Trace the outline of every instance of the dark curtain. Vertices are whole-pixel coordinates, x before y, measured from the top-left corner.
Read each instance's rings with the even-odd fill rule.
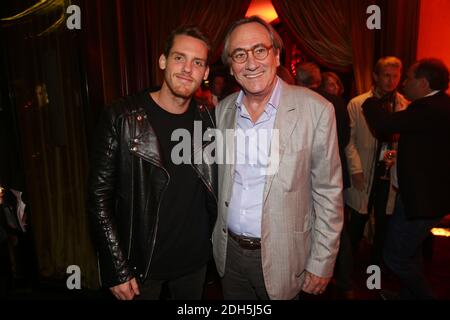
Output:
[[[97,0],[99,1],[81,0],[82,20],[82,47],[84,52],[85,68],[90,107],[95,115],[106,104],[120,97],[139,90],[150,84],[150,75],[152,71],[148,61],[150,39],[147,34],[145,14],[145,1],[139,0],[133,1],[133,5],[126,6],[125,1]],[[95,120],[90,119],[90,127],[94,126]]]
[[[304,51],[322,65],[337,71],[344,71],[353,70],[356,95],[369,90],[372,84],[372,68],[377,59],[382,56],[393,55],[399,57],[403,62],[405,66],[409,66],[415,60],[417,48],[417,41],[419,18],[420,0],[398,0],[394,1],[384,0],[319,0],[315,1],[277,0],[271,0],[281,20],[285,23],[297,42]],[[381,10],[381,30],[369,30],[365,24],[369,15],[366,12],[367,7],[373,4],[378,4]]]
[[[272,2],[280,18],[280,21],[284,22],[291,31],[300,47],[321,64],[330,68],[341,71],[347,71],[352,63],[351,44],[351,40],[348,34],[348,24],[345,18],[344,8],[339,5],[339,1],[327,1],[323,0],[309,1],[299,1],[273,0]]]
[[[341,4],[345,5],[347,9],[347,19],[350,23],[350,33],[352,53],[352,65],[354,77],[354,95],[358,95],[368,91],[372,85],[372,72],[374,64],[374,59],[375,37],[377,31],[368,29],[366,24],[368,16],[366,12],[367,7],[377,2],[373,0],[341,0]]]
[[[402,0],[390,1],[384,0],[380,4],[382,15],[382,28],[378,34],[376,44],[377,42],[376,59],[385,56],[395,56],[401,59],[405,68],[408,68],[416,59],[418,35],[420,12],[420,0]]]
[[[22,190],[26,199],[27,222],[34,242],[40,278],[58,280],[65,286],[66,272],[68,265],[78,265],[82,273],[82,288],[98,286],[96,261],[88,231],[85,202],[87,167],[87,144],[85,122],[85,102],[79,32],[65,28],[65,24],[58,26],[54,24],[60,18],[64,11],[59,2],[49,3],[45,10],[29,16],[25,19],[2,26],[0,30],[1,43],[7,43],[5,62],[9,70],[7,82],[10,87],[10,99],[16,115],[26,185]],[[56,27],[47,33],[43,32],[52,26]],[[6,138],[13,139],[12,135]]]
[[[186,1],[174,0],[168,0],[166,1],[151,1],[151,9],[149,13],[151,15],[150,24],[150,32],[154,46],[152,50],[151,61],[155,66],[163,49],[165,40],[172,29],[182,24],[197,24],[208,36],[212,44],[212,63],[220,56],[222,49],[222,43],[229,25],[234,21],[244,17],[251,0],[233,0],[221,1],[199,0]],[[162,72],[154,72],[152,80],[153,84],[160,84],[162,81]]]
[[[158,59],[163,50],[164,43],[171,30],[183,24],[197,24],[209,37],[212,43],[212,63],[220,56],[222,42],[226,31],[231,22],[244,16],[251,0],[235,0],[221,1],[197,0],[190,1],[178,0],[161,1],[157,0],[134,0],[131,6],[129,1],[121,0],[102,0],[96,1],[82,0],[83,25],[83,32],[90,100],[93,108],[99,108],[121,96],[133,93],[146,87],[160,85],[162,81],[162,74],[158,67]]]

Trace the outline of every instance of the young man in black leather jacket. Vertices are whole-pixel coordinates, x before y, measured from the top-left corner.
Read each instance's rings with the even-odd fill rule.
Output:
[[[163,285],[167,285],[172,299],[201,299],[206,269],[211,254],[210,236],[216,217],[216,174],[214,165],[192,161],[196,152],[201,152],[209,145],[203,141],[201,149],[196,149],[189,142],[189,155],[183,154],[181,163],[175,148],[179,142],[174,140],[173,131],[186,132],[193,138],[195,130],[201,127],[201,136],[209,128],[214,128],[213,117],[205,107],[198,106],[192,98],[202,81],[207,78],[209,70],[208,64],[209,44],[207,38],[195,27],[183,27],[172,32],[159,59],[159,66],[164,72],[164,81],[160,90],[156,91],[145,90],[135,95],[123,98],[106,109],[101,117],[92,152],[91,169],[89,183],[88,210],[98,255],[102,285],[109,288],[117,299],[159,299]]]

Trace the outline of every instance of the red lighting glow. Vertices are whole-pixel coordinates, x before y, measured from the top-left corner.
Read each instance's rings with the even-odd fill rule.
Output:
[[[449,69],[450,67],[450,41],[448,41],[448,36],[450,33],[450,1],[446,0],[440,0],[426,1],[422,0],[420,3],[420,17],[417,52],[417,59],[429,57],[442,59]],[[450,94],[450,89],[446,92]]]
[[[266,22],[270,23],[278,19],[278,16],[272,4],[271,0],[252,0],[250,5],[245,16],[247,17],[255,15],[257,15],[264,19]]]

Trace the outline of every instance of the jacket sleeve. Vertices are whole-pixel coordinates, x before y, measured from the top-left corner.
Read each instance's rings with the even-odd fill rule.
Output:
[[[345,150],[346,156],[347,158],[349,174],[352,175],[358,173],[362,173],[363,171],[360,156],[358,151],[356,147],[356,140],[357,132],[356,123],[359,112],[360,114],[359,106],[354,103],[355,102],[350,101],[348,105],[348,111],[350,127],[350,136],[349,141]]]
[[[105,109],[101,116],[95,135],[91,151],[91,155],[90,172],[88,182],[88,201],[87,208],[94,241],[98,256],[102,286],[111,287],[127,281],[132,278],[132,274],[128,266],[127,260],[121,246],[120,240],[118,235],[114,209],[115,207],[115,188],[116,178],[118,174],[117,162],[118,154],[119,136],[114,121],[112,106]]]
[[[429,107],[420,105],[420,102],[414,102],[406,109],[398,112],[390,113],[382,108],[379,107],[380,100],[372,97],[367,99],[362,106],[363,111],[367,122],[370,127],[377,131],[390,134],[395,133],[420,132],[432,130],[435,124],[436,118],[435,113],[431,112]]]
[[[339,247],[339,241],[343,223],[342,174],[339,155],[334,109],[330,105],[322,111],[315,130],[312,154],[311,172],[312,196],[315,217],[312,226],[312,241],[311,254],[307,261],[306,269],[310,272],[318,276],[325,277],[331,277]]]

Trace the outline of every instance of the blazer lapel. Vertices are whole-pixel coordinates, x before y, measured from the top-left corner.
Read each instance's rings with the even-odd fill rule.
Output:
[[[294,98],[290,92],[288,85],[282,82],[280,101],[277,112],[274,127],[279,133],[278,137],[275,133],[272,138],[270,150],[270,159],[278,162],[276,169],[280,165],[280,161],[285,152],[287,142],[288,142],[298,120],[298,110],[295,106]],[[271,185],[276,174],[276,172],[267,176],[263,198],[263,203],[266,201]],[[274,157],[274,152],[278,152],[278,157]]]
[[[231,196],[232,187],[234,179],[235,161],[235,136],[234,134],[237,126],[236,122],[237,108],[235,105],[235,98],[230,103],[226,108],[223,122],[223,126],[221,126],[222,134],[223,132],[225,150],[224,151],[224,157],[223,161],[226,168],[225,173],[230,175],[228,177],[224,177],[229,183],[226,190],[226,194],[225,199],[229,200]]]

